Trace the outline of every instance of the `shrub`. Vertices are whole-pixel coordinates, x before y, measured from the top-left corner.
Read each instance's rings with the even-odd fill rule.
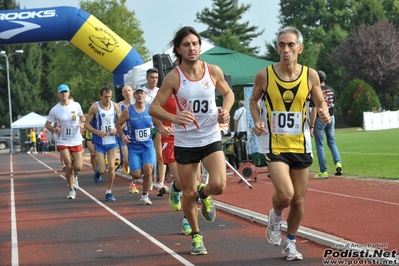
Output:
[[[341,95],[340,100],[340,104],[343,115],[345,119],[346,125],[352,127],[358,127],[362,126],[363,122],[363,112],[371,111],[373,107],[379,109],[381,104],[377,95],[373,88],[364,81],[359,79],[355,79],[350,82]]]

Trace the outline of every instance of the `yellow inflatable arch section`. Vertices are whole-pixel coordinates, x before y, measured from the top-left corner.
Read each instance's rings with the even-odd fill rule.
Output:
[[[114,84],[115,86],[124,84],[123,75],[125,74],[135,66],[143,63],[140,54],[125,41],[96,18],[85,11],[77,8],[64,6],[60,7],[17,10],[0,10],[0,45],[5,45],[23,43],[48,42],[55,41],[69,41],[112,73],[114,74]]]

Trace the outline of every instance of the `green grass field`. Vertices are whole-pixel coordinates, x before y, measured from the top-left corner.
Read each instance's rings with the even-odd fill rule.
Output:
[[[346,176],[353,176],[367,178],[399,179],[399,129],[395,129],[372,131],[366,131],[350,128],[352,129],[336,129],[336,142],[342,159],[343,173]],[[325,150],[327,165],[329,174],[335,174],[335,168],[330,151],[325,141]],[[314,140],[312,142],[314,157],[314,162],[309,170],[312,172],[319,172],[317,156]]]

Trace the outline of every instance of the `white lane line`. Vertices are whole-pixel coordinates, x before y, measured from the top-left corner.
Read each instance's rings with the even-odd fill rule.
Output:
[[[11,182],[10,187],[11,200],[10,198],[11,204],[11,243],[12,247],[11,252],[12,253],[11,258],[11,265],[14,266],[18,266],[19,264],[18,244],[17,229],[16,217],[15,206],[14,184],[14,179],[12,178],[11,177],[10,184]]]
[[[344,197],[350,198],[357,199],[365,200],[379,203],[383,203],[396,206],[399,206],[399,203],[380,200],[368,198],[363,197],[355,196],[344,194],[332,192],[325,191],[314,189],[308,187],[307,191],[312,191],[314,192],[327,194]],[[270,182],[264,181],[257,181],[263,183],[270,185],[274,185]]]
[[[40,160],[34,156],[32,156],[35,160],[50,170],[54,170],[56,174],[58,172],[56,171],[52,168],[51,167],[44,163]]]
[[[355,152],[339,152],[342,154],[360,155],[379,156],[399,156],[399,154],[395,154],[383,153],[371,153]]]
[[[329,194],[344,197],[356,199],[358,199],[375,202],[388,204],[396,206],[399,206],[399,203],[391,202],[380,200],[373,199],[361,197],[348,195],[339,193],[323,191],[319,190],[313,189],[308,188],[308,190],[309,190],[320,193]]]
[[[12,157],[13,159],[11,152],[10,155],[10,176],[13,176],[13,162]]]
[[[101,202],[96,198],[83,189],[79,187],[78,189],[81,191],[98,204],[104,208],[119,219],[136,231],[142,235],[168,253],[176,259],[185,265],[194,265],[163,244],[147,233],[141,229],[113,210],[106,205]]]
[[[77,189],[81,191],[95,202],[101,206],[119,219],[136,231],[145,237],[159,247],[168,253],[183,264],[184,265],[194,266],[195,265],[185,259],[169,248],[141,229],[113,210],[98,200],[86,191],[80,187]],[[52,168],[44,163],[40,160],[33,156],[32,157],[34,158],[40,163],[46,167],[51,170],[53,170]],[[14,266],[18,266],[18,246],[17,242],[15,245],[17,249],[16,257],[17,263],[17,264],[11,264]],[[62,175],[59,176],[65,180],[67,179]],[[14,216],[15,214],[15,207],[14,209]],[[16,228],[16,221],[15,223],[15,230]],[[14,260],[14,255],[13,258]]]

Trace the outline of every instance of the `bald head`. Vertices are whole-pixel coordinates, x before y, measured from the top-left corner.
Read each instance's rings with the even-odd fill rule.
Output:
[[[133,90],[131,86],[127,85],[125,85],[122,89],[122,95],[124,99],[124,101],[126,104],[132,100],[133,96]]]
[[[122,89],[122,93],[123,93],[129,90],[132,91],[133,91],[131,86],[127,85],[125,85]]]

